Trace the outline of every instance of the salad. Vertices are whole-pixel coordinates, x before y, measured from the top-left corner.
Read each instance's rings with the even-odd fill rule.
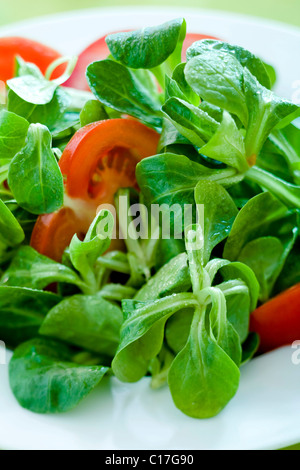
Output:
[[[276,95],[272,90],[277,77],[274,68],[249,51],[216,38],[186,33],[186,21],[182,18],[142,30],[112,33],[89,46],[79,57],[63,57],[51,48],[23,38],[0,38],[0,80],[6,84],[1,97],[0,126],[0,338],[14,352],[8,368],[11,390],[22,407],[37,413],[69,412],[107,377],[113,375],[123,382],[136,382],[149,375],[153,389],[168,386],[176,407],[188,416],[201,419],[216,416],[234,396],[239,388],[240,368],[254,356],[300,339],[300,242],[299,238],[300,180],[300,130],[297,124],[300,107]]]

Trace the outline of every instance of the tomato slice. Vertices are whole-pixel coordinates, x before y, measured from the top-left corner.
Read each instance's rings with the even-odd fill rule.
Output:
[[[55,213],[42,215],[38,218],[31,236],[31,246],[35,248],[40,253],[56,261],[60,261],[65,248],[70,242],[75,233],[79,233],[80,237],[80,229],[82,225],[80,219],[77,218],[73,210],[69,208],[63,208]]]
[[[60,261],[64,250],[69,244],[75,232],[83,238],[101,205],[114,204],[114,195],[119,188],[126,187],[137,187],[135,172],[136,165],[141,159],[156,154],[160,134],[134,119],[113,119],[94,123],[84,127],[75,134],[65,149],[59,163],[65,182],[65,207],[58,212],[48,215],[42,215],[38,219],[32,235],[31,244],[36,250],[55,260]],[[119,244],[113,243],[111,249],[116,249]]]
[[[18,37],[4,37],[0,39],[0,80],[5,82],[14,76],[15,68],[15,57],[20,56],[24,60],[36,64],[44,75],[48,67],[52,62],[61,57],[61,54],[53,49],[37,42],[29,39]],[[58,78],[63,72],[66,67],[62,65],[55,70],[53,74],[53,78]]]
[[[66,181],[66,193],[73,198],[79,198],[98,206],[102,202],[113,203],[113,198],[117,188],[131,186],[135,186],[135,166],[141,159],[156,154],[159,137],[159,133],[132,119],[111,119],[90,124],[77,132],[64,151],[59,164]]]
[[[260,352],[266,352],[285,345],[291,344],[296,340],[300,340],[300,283],[283,292],[259,307],[250,315],[250,330],[258,333],[260,337]]]
[[[107,34],[90,45],[79,55],[77,64],[74,70],[72,75],[63,85],[66,86],[78,89],[89,91],[89,87],[85,76],[87,67],[92,62],[105,59],[110,53],[107,45],[105,41]],[[186,58],[186,50],[190,47],[193,42],[203,39],[218,39],[212,36],[193,33],[187,33],[183,46],[182,57],[184,61]]]

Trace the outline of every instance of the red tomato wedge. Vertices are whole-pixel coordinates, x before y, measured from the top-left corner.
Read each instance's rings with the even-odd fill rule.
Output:
[[[259,334],[260,338],[260,352],[266,352],[285,345],[291,344],[296,340],[300,340],[300,283],[280,294],[259,307],[251,314],[250,321],[250,330]]]
[[[40,216],[32,233],[31,246],[41,253],[55,260],[60,261],[64,250],[69,244],[74,234],[77,233],[79,237],[83,238],[96,214],[97,210],[101,205],[114,204],[114,195],[119,188],[126,187],[137,187],[135,176],[135,167],[140,160],[156,153],[160,134],[134,119],[112,119],[94,123],[84,127],[77,132],[66,147],[59,163],[65,179],[65,207],[56,213]]]
[[[15,68],[15,57],[19,56],[25,61],[33,63],[38,66],[43,74],[45,73],[48,67],[52,62],[61,57],[61,54],[51,48],[32,40],[19,37],[4,37],[0,39],[0,80],[5,82],[14,76]],[[52,79],[61,76],[65,68],[65,66],[60,66],[54,71]]]
[[[51,214],[47,214],[43,215],[38,218],[31,236],[31,246],[35,248],[40,253],[56,261],[60,261],[65,248],[68,246],[74,234],[80,232],[81,222],[76,216],[73,210],[69,208],[62,208],[61,210]]]
[[[105,35],[87,47],[79,56],[77,64],[74,70],[72,76],[63,84],[66,86],[79,89],[88,91],[89,89],[85,76],[88,65],[92,62],[105,59],[109,54],[109,50],[107,45],[105,41],[106,35]],[[186,52],[193,42],[203,39],[218,39],[212,36],[194,33],[187,33],[183,46],[182,57],[184,61],[186,58]]]

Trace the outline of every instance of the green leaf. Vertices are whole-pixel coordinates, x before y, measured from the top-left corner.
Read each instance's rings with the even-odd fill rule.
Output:
[[[262,169],[257,166],[253,166],[246,174],[246,178],[251,182],[258,184],[262,188],[269,191],[286,205],[291,208],[300,208],[300,186],[289,183],[282,179],[277,177],[268,171]]]
[[[228,112],[223,113],[222,121],[220,125],[213,136],[205,145],[201,147],[201,154],[202,154],[214,160],[223,162],[230,167],[235,168],[239,174],[245,173],[249,168],[247,161],[244,140],[243,131],[238,129],[235,122]]]
[[[187,51],[187,59],[188,61],[199,55],[212,51],[220,51],[229,54],[237,59],[242,66],[247,68],[257,79],[263,86],[270,89],[272,84],[270,80],[269,72],[271,72],[270,67],[263,63],[263,61],[249,51],[240,46],[232,45],[222,41],[207,39],[195,42]],[[272,75],[274,75],[273,71]]]
[[[82,110],[80,114],[80,122],[82,127],[83,127],[91,123],[96,122],[102,120],[108,119],[108,115],[104,107],[99,101],[95,100],[90,100],[88,101],[87,101]]]
[[[264,144],[260,153],[256,161],[256,166],[290,183],[296,182],[296,177],[297,171],[292,170],[292,165],[290,165],[287,158],[283,153],[272,140],[272,133],[270,135]]]
[[[207,52],[195,57],[188,62],[185,69],[185,73],[186,81],[194,91],[202,98],[210,103],[236,115],[246,127],[248,122],[248,112],[244,90],[244,69],[236,58],[221,51],[212,50],[214,51]]]
[[[9,367],[9,376],[11,388],[16,398],[22,407],[31,411],[44,414],[49,413],[65,412],[70,410],[77,406],[99,383],[107,372],[108,368],[100,366],[85,366],[72,363],[73,353],[68,347],[56,342],[40,338],[34,340],[28,341],[17,348],[11,360]]]
[[[247,157],[257,156],[268,136],[274,128],[279,126],[284,127],[296,118],[300,113],[300,107],[288,101],[282,99],[277,96],[271,91],[263,87],[246,68],[244,71],[245,81],[244,85],[246,102],[249,112],[249,118],[245,142]]]
[[[196,308],[187,345],[178,353],[171,366],[168,377],[168,381],[173,400],[175,404],[182,412],[191,417],[204,419],[212,417],[218,414],[234,396],[238,388],[240,375],[238,367],[218,344],[211,330],[210,325],[207,320],[208,316],[206,306]]]
[[[282,266],[282,262],[286,259],[284,247],[280,240],[275,237],[267,236],[269,237],[261,237],[251,241],[244,246],[239,256],[239,261],[248,265],[252,269],[256,276],[261,287],[260,298],[261,302],[266,302],[270,295],[277,277],[276,274]]]
[[[132,299],[138,291],[136,289],[125,285],[113,283],[114,284],[107,284],[103,287],[101,289],[98,293],[101,297],[105,299],[110,301],[121,302],[126,299]]]
[[[204,269],[204,241],[203,220],[201,220],[200,224],[193,224],[186,227],[185,232],[185,239],[186,249],[188,257],[190,274],[192,285],[192,289],[194,294],[196,298],[200,301],[201,292],[204,287],[206,287],[206,283],[207,279],[206,272]]]
[[[156,389],[160,388],[166,384],[169,369],[174,358],[174,355],[164,344],[161,350],[157,357],[152,360],[149,367],[149,371],[152,377],[151,382],[151,388]]]
[[[15,76],[18,77],[26,76],[30,75],[38,79],[44,79],[44,76],[38,66],[33,63],[24,61],[21,56],[16,56],[15,59]]]
[[[242,360],[241,364],[243,365],[251,360],[257,351],[259,347],[260,340],[258,335],[256,333],[250,332],[245,342],[243,343],[242,348]]]
[[[0,198],[0,241],[5,245],[10,246],[14,246],[20,244],[24,240],[25,236],[24,232],[21,226],[17,220],[12,213]]]
[[[158,26],[145,28],[137,31],[112,34],[106,37],[107,44],[111,53],[116,60],[129,67],[135,69],[143,68],[147,69],[151,69],[160,65],[175,51],[179,40],[184,40],[186,24],[184,19],[181,18],[172,20]],[[181,49],[179,52],[179,62],[180,58]]]
[[[172,75],[172,79],[177,85],[177,86],[184,96],[183,100],[184,99],[188,101],[195,106],[199,106],[200,102],[200,98],[199,97],[192,89],[187,82],[185,76],[184,72],[186,64],[184,63],[180,63],[174,70]]]
[[[35,337],[38,333],[39,328],[48,311],[61,301],[61,297],[48,292],[24,288],[0,286],[0,323],[1,339],[5,342],[7,346],[16,347],[21,343]]]
[[[269,234],[274,236],[274,232],[271,233],[272,228],[278,227],[278,223],[287,213],[287,208],[279,201],[269,193],[265,192],[258,195],[251,199],[241,210],[235,220],[225,246],[223,255],[225,259],[228,259],[232,261],[237,260],[245,244],[256,238]]]
[[[111,60],[103,60],[89,65],[87,69],[87,80],[92,91],[99,101],[106,106],[110,107],[122,113],[126,113],[135,117],[151,125],[159,127],[161,125],[160,110],[160,104],[148,91],[141,82],[137,79],[136,75],[124,66]]]
[[[166,324],[165,335],[167,344],[176,355],[183,349],[187,342],[190,333],[191,325],[194,315],[194,309],[190,308],[191,309],[184,309],[175,313],[175,314],[170,317]]]
[[[164,330],[165,324],[169,317],[177,311],[187,307],[195,307],[197,303],[192,294],[174,294],[170,296],[153,302],[123,301],[124,322],[121,331],[121,342],[112,364],[113,372],[121,381],[130,382],[135,382],[142,378],[146,373],[151,360],[157,356],[161,349],[164,337]]]
[[[217,181],[218,179],[222,180],[222,176],[230,173],[225,170],[219,170],[211,169],[190,160],[186,156],[168,153],[146,158],[137,164],[136,173],[139,186],[148,202],[161,204],[166,202],[170,206],[175,203],[180,203],[183,201],[187,203],[194,203],[194,188],[200,180],[208,179]]]
[[[39,105],[33,104],[21,99],[20,97],[11,90],[9,90],[8,97],[8,111],[13,112],[24,118],[30,123],[39,123],[48,127],[51,131],[55,129],[57,122],[61,120],[70,103],[70,99],[66,92],[59,87],[55,92],[51,101],[44,105]]]
[[[13,158],[17,152],[21,150],[24,145],[28,130],[29,124],[26,120],[19,116],[3,109],[0,113],[0,159],[4,158],[9,159]]]
[[[274,285],[294,244],[298,234],[298,214],[288,212],[285,206],[277,200],[269,193],[261,193],[252,199],[242,208],[234,222],[229,236],[224,249],[224,257],[231,260],[239,260],[245,263],[252,268],[258,279],[261,288],[260,299],[266,301],[270,295]]]
[[[233,201],[226,190],[221,186],[215,182],[202,180],[198,183],[195,189],[195,200],[196,204],[204,204],[204,264],[208,263],[213,248],[227,237],[231,229],[233,222],[237,215],[238,211]]]
[[[49,131],[45,126],[38,124],[32,124],[29,128],[25,146],[13,159],[10,165],[8,177],[9,185],[19,205],[30,212],[36,214],[50,213],[59,209],[63,203],[63,178],[54,155],[51,148],[51,135]]]
[[[175,97],[172,97],[167,100],[162,107],[163,111],[180,133],[185,137],[193,144],[199,147],[201,147],[211,138],[218,128],[218,123],[206,113],[200,109],[187,102]]]
[[[32,248],[28,246],[19,248],[11,264],[2,276],[1,283],[2,285],[11,286],[26,287],[34,289],[43,289],[52,283],[59,282],[74,284],[79,287],[84,287],[83,283],[74,271],[66,266],[55,262],[37,252]]]
[[[67,298],[50,310],[43,322],[40,331],[41,335],[49,336],[100,354],[113,356],[117,349],[120,337],[120,330],[123,320],[122,312],[119,307],[105,300],[98,295],[89,296],[87,295],[76,295],[72,297]]]
[[[278,130],[274,130],[270,136],[270,139],[277,149],[280,154],[283,155],[288,165],[294,179],[294,182],[299,185],[300,183],[300,129],[292,124],[291,124],[282,129]]]
[[[300,282],[300,243],[298,238],[293,248],[289,254],[287,258],[282,271],[280,275],[277,280],[274,290],[273,294],[275,295],[295,285]]]
[[[191,286],[186,254],[182,253],[172,259],[161,268],[139,291],[134,300],[144,301],[155,300],[172,294],[185,292],[189,290]]]
[[[100,256],[110,247],[111,240],[114,224],[114,219],[112,214],[107,210],[101,210],[97,215],[91,225],[83,241],[80,240],[76,234],[72,238],[69,249],[70,257],[72,263],[76,270],[79,271],[84,280],[88,283],[95,284],[96,280],[94,274],[94,266],[97,259]],[[95,289],[97,292],[99,286],[95,285]]]
[[[52,82],[47,80],[43,77],[38,77],[35,75],[31,75],[27,74],[8,80],[7,84],[10,90],[11,90],[23,100],[29,103],[37,105],[44,105],[49,103],[53,98],[55,92],[58,86],[58,84],[53,81]]]
[[[223,278],[226,282],[232,280],[241,280],[248,288],[248,292],[250,299],[250,306],[247,315],[256,308],[259,294],[259,285],[255,275],[251,268],[245,264],[240,262],[230,262],[222,260],[223,264],[220,267],[220,272]],[[226,296],[230,295],[235,294],[235,286],[233,289],[226,292],[225,293]],[[237,323],[230,318],[230,319],[234,325],[236,330],[240,332],[241,328],[239,328]],[[211,263],[212,263],[216,260],[212,260]],[[240,288],[238,290],[241,294]],[[243,337],[242,333],[240,337]],[[221,288],[221,285],[218,286]],[[229,312],[228,317],[229,319]]]
[[[159,152],[163,152],[167,147],[171,145],[178,144],[190,145],[190,144],[189,140],[179,133],[177,129],[174,125],[170,120],[166,118],[166,119],[163,120],[163,125],[158,146],[158,150]]]

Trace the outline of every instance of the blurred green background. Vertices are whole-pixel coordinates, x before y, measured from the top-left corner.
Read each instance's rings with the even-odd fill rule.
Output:
[[[180,6],[216,9],[241,13],[273,19],[300,26],[300,0],[252,0],[248,1],[242,0],[185,0],[184,3],[180,0],[52,0],[48,1],[34,0],[9,0],[1,3],[0,25],[38,16],[79,9],[84,8],[107,7],[111,7],[131,5],[172,6]]]

